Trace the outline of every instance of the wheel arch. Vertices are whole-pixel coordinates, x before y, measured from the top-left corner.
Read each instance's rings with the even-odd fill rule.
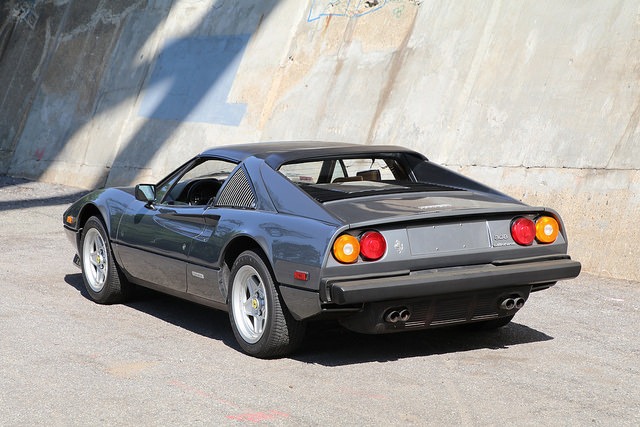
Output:
[[[262,255],[266,257],[266,252],[256,240],[249,236],[244,235],[242,236],[238,236],[229,242],[224,251],[222,261],[230,266],[232,266],[234,262],[240,254],[246,250],[254,250],[260,251]]]
[[[80,228],[83,228],[88,219],[92,216],[100,217],[104,224],[104,218],[102,213],[98,207],[94,204],[90,203],[84,206],[81,211],[78,218],[78,224]]]
[[[83,206],[78,216],[77,223],[77,227],[78,233],[76,233],[77,247],[80,248],[80,240],[82,235],[82,231],[88,219],[94,216],[100,220],[107,231],[108,235],[110,232],[107,221],[104,217],[104,215],[101,211],[94,203],[89,203]]]
[[[242,253],[248,250],[252,250],[262,257],[274,280],[275,278],[271,261],[267,254],[267,251],[259,244],[257,240],[252,237],[246,235],[242,235],[236,237],[229,242],[223,252],[221,264],[220,284],[224,291],[225,303],[228,303],[229,295],[229,282],[232,268],[235,261],[240,255]]]

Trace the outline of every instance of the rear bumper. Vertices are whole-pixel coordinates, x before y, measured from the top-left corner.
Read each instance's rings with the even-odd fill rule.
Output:
[[[508,287],[516,285],[531,285],[535,291],[537,285],[549,285],[559,280],[577,277],[581,269],[581,263],[572,260],[567,256],[551,257],[506,261],[489,264],[426,270],[398,276],[378,278],[342,279],[338,278],[324,280],[326,295],[331,303],[341,305],[426,297],[466,292],[477,292]]]

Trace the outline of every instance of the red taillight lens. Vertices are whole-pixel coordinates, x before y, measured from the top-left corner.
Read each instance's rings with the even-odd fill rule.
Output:
[[[536,236],[536,227],[534,222],[530,219],[522,217],[519,217],[512,222],[511,227],[511,233],[512,237],[517,244],[527,246],[532,244]]]
[[[360,253],[364,259],[372,261],[380,259],[386,253],[386,241],[382,234],[376,231],[367,231],[361,236],[360,243]]]

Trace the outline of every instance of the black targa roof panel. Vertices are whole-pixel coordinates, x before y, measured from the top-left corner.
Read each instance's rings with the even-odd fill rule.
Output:
[[[200,156],[220,156],[238,162],[252,156],[263,159],[272,169],[277,169],[283,164],[308,159],[338,156],[363,155],[373,155],[385,153],[408,153],[426,159],[424,156],[410,149],[398,146],[370,145],[329,142],[308,141],[293,141],[289,142],[269,142],[234,145],[211,149],[204,152]]]

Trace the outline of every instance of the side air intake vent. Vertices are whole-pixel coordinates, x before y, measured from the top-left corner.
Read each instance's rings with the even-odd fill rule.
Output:
[[[239,168],[228,180],[228,182],[224,187],[216,202],[216,206],[227,207],[232,207],[248,209],[256,209],[256,200],[249,181],[243,168]]]

